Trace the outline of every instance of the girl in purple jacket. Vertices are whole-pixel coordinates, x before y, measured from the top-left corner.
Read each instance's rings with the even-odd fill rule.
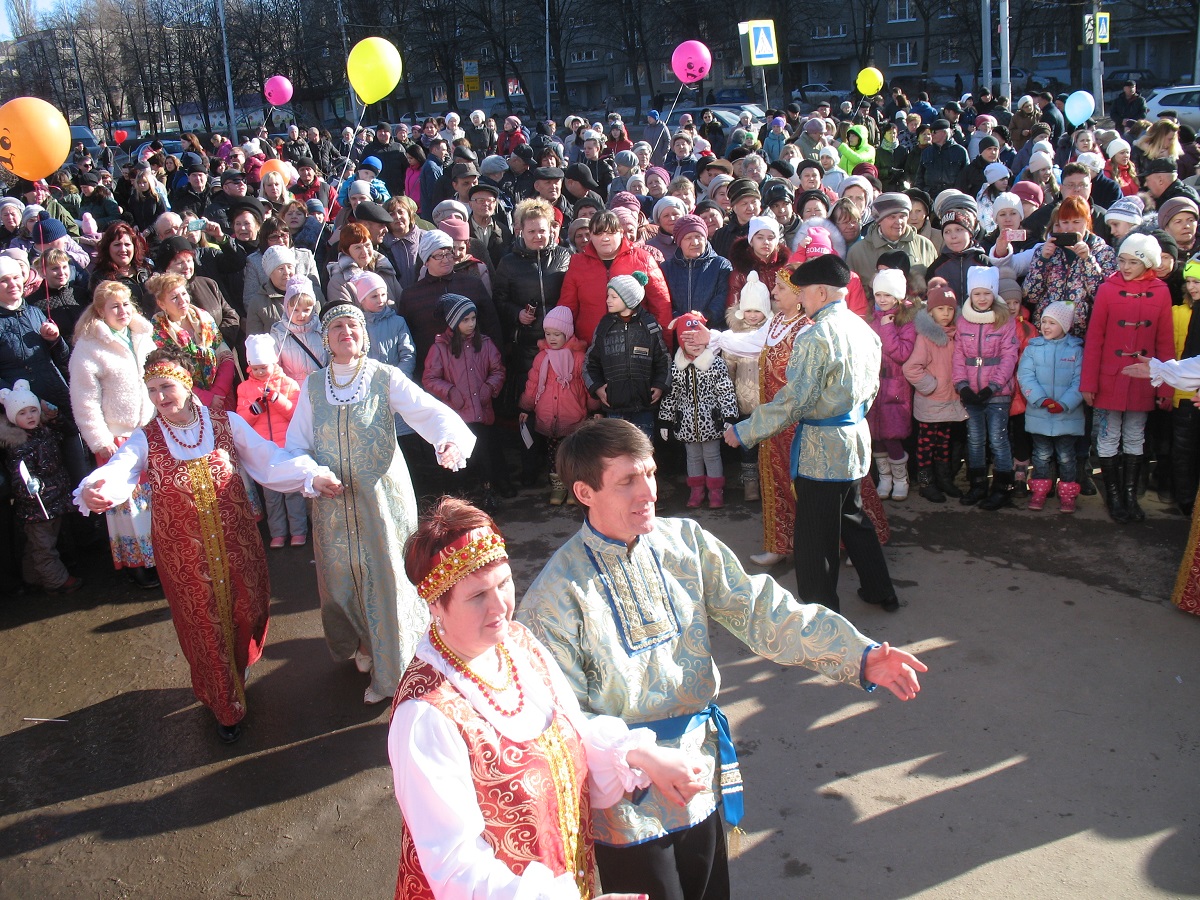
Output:
[[[503,464],[500,448],[494,436],[495,415],[492,402],[499,394],[505,379],[505,371],[496,345],[478,330],[475,303],[463,295],[448,293],[441,297],[441,310],[449,327],[445,333],[437,337],[426,359],[422,382],[425,389],[456,411],[476,436],[477,444],[467,471],[474,469],[481,491],[480,509],[491,512],[499,508],[492,485],[499,481],[508,481],[503,473],[494,470],[494,465]]]
[[[912,388],[901,369],[914,350],[916,334],[913,322],[917,309],[907,301],[908,287],[905,273],[899,269],[883,269],[876,275],[872,284],[875,305],[871,326],[881,340],[882,349],[879,391],[867,417],[874,449],[874,458],[879,476],[878,491],[880,498],[904,501],[909,494],[908,457],[902,443],[911,433],[912,411]]]
[[[978,504],[981,509],[994,510],[1013,505],[1009,494],[1014,483],[1012,454],[1008,436],[1008,419],[1019,349],[1015,324],[1004,303],[999,300],[999,269],[974,265],[967,270],[968,299],[964,302],[956,336],[953,364],[954,385],[967,411],[969,491],[959,501],[965,505]],[[990,494],[988,490],[987,457],[989,443],[993,458],[993,478]]]

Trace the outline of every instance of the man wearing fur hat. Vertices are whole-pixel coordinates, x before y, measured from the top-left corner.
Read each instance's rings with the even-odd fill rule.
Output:
[[[799,292],[803,310],[814,322],[813,326],[797,336],[787,368],[787,384],[773,400],[758,407],[745,421],[728,427],[724,435],[731,446],[751,446],[795,423],[797,427],[792,453],[792,473],[796,502],[794,560],[799,597],[840,611],[837,589],[840,566],[840,546],[843,542],[863,584],[859,596],[892,612],[900,607],[873,524],[863,511],[859,483],[871,465],[871,438],[865,415],[879,389],[881,342],[869,326],[845,305],[852,269],[838,257],[823,254],[794,269],[784,269],[778,274]]]

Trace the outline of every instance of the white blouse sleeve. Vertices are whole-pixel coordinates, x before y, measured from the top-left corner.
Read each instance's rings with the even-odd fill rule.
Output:
[[[1200,390],[1200,355],[1181,360],[1161,361],[1152,358],[1149,364],[1151,376],[1151,381],[1156,387],[1164,383],[1183,391],[1193,391]]]
[[[148,455],[148,444],[143,430],[138,428],[106,463],[84,478],[73,494],[75,504],[85,516],[91,513],[81,499],[83,489],[101,480],[105,482],[101,490],[103,497],[117,506],[127,502],[135,489],[145,468]]]
[[[307,386],[307,379],[314,377],[315,373],[309,375],[301,386],[285,438],[285,447],[288,452],[294,454],[305,454],[311,456],[314,450],[313,431],[313,418],[312,407]]]
[[[237,414],[231,412],[227,414],[233,440],[238,453],[238,461],[254,481],[268,489],[283,493],[301,492],[307,497],[319,496],[312,486],[312,479],[322,475],[329,476],[333,474],[328,468],[319,465],[310,457],[302,453],[293,454],[257,434],[251,426]]]
[[[650,786],[652,780],[641,770],[629,766],[626,757],[629,750],[656,745],[656,734],[649,728],[630,729],[621,718],[605,715],[585,716],[580,709],[576,695],[549,651],[539,643],[535,644],[550,673],[551,685],[557,705],[579,732],[584,743],[588,761],[591,791],[591,807],[602,810],[615,805],[626,793]]]
[[[765,346],[769,331],[770,319],[755,331],[748,332],[718,331],[710,331],[710,340],[709,347],[714,352],[725,351],[737,355],[751,357],[757,357],[762,351]]]
[[[390,406],[392,411],[402,416],[407,424],[439,452],[448,444],[453,443],[459,448],[464,458],[469,458],[475,443],[475,437],[460,416],[448,406],[421,388],[401,372],[399,368],[391,366],[389,370],[390,380]]]
[[[556,878],[544,864],[531,863],[520,877],[498,858],[483,837],[485,822],[477,800],[467,748],[455,726],[430,704],[412,700],[401,703],[396,709],[389,732],[388,745],[396,796],[424,872],[435,897],[477,900],[579,900],[579,891],[570,872]]]

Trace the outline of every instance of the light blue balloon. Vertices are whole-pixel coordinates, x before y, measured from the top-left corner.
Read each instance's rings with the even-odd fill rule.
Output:
[[[1067,119],[1074,125],[1081,125],[1094,113],[1096,105],[1094,97],[1088,91],[1081,90],[1071,93],[1064,104],[1064,111]]]

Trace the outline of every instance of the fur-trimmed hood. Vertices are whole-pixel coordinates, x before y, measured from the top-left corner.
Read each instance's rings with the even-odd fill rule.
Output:
[[[0,448],[7,450],[11,450],[24,445],[28,440],[28,434],[22,429],[8,421],[6,417],[0,416]]]
[[[953,321],[946,329],[937,324],[927,310],[921,309],[916,316],[914,322],[917,333],[929,340],[937,346],[942,347],[947,345],[956,330],[956,326]]]

